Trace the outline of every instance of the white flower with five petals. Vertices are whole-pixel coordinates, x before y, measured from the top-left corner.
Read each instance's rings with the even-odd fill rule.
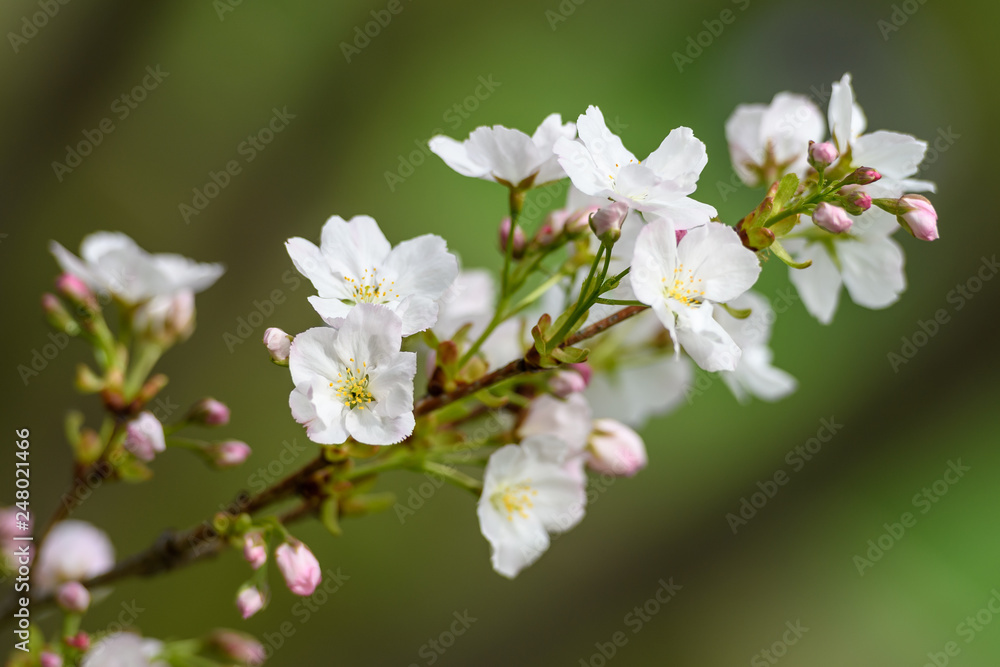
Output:
[[[715,208],[688,197],[695,191],[698,179],[708,160],[705,146],[687,127],[673,129],[657,149],[641,162],[625,148],[620,138],[608,128],[602,113],[596,106],[590,106],[585,114],[580,116],[577,123],[580,140],[560,139],[554,149],[559,161],[576,188],[588,195],[624,202],[631,208],[646,212],[654,212],[669,219],[679,228],[687,228],[705,223],[717,214]]]
[[[568,531],[584,517],[586,503],[585,480],[582,474],[577,474],[566,468],[567,444],[559,438],[539,435],[527,438],[519,445],[505,445],[491,455],[485,470],[483,491],[477,507],[481,531],[491,545],[491,561],[496,572],[513,579],[522,569],[535,562],[550,545],[549,535]]]
[[[307,437],[320,444],[341,444],[350,437],[361,443],[373,445],[388,445],[400,442],[412,433],[415,421],[412,415],[416,353],[400,351],[402,340],[400,318],[386,307],[363,303],[352,309],[336,328],[315,327],[295,336],[290,349],[289,367],[294,385],[289,400],[293,417],[307,428]]]
[[[738,297],[754,284],[760,272],[760,266],[754,253],[743,246],[734,230],[720,223],[712,223],[689,230],[678,244],[673,226],[664,219],[649,224],[641,230],[637,241],[630,275],[636,298],[651,307],[670,334],[676,354],[681,346],[698,365],[708,371],[734,370],[740,357],[740,349],[723,327],[712,317],[713,303],[723,303]]]
[[[384,305],[402,319],[402,336],[408,336],[428,328],[436,321],[438,310],[437,299],[447,290],[458,274],[458,261],[447,249],[445,241],[436,235],[423,235],[391,247],[374,219],[368,216],[357,216],[348,221],[334,215],[325,224],[322,231],[320,248],[303,238],[291,238],[286,243],[286,248],[297,270],[312,282],[320,294],[309,297],[309,301],[327,324],[334,326],[358,304],[367,303]]]
[[[524,132],[498,125],[490,127],[484,126],[476,128],[464,142],[440,135],[433,137],[428,144],[429,149],[443,159],[447,165],[462,175],[495,181],[512,188],[526,189],[564,178],[565,174],[553,154],[553,146],[560,138],[572,139],[576,134],[576,126],[572,123],[563,124],[560,114],[550,114],[530,137]]]

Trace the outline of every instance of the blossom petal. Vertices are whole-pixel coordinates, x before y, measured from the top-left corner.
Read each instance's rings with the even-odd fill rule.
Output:
[[[861,242],[846,241],[837,244],[837,252],[842,268],[843,282],[854,302],[866,308],[875,309],[884,308],[896,302],[906,286],[905,275],[903,269],[904,259],[902,250],[898,244],[891,239],[885,237]]]
[[[854,164],[876,168],[884,177],[899,180],[907,178],[915,174],[924,158],[928,146],[927,142],[917,139],[910,135],[887,131],[879,131],[859,137],[854,141],[852,151],[852,160]]]
[[[704,143],[696,138],[692,129],[685,127],[679,127],[672,130],[656,149],[648,156],[643,165],[653,170],[659,178],[672,181],[683,187],[693,191],[702,172],[708,161],[707,151]]]
[[[518,130],[497,125],[492,127],[479,127],[472,132],[467,142],[469,156],[477,162],[488,166],[493,177],[515,186],[519,184],[537,171],[544,160],[539,150],[528,135]]]
[[[464,176],[491,179],[489,172],[489,167],[482,164],[474,159],[469,155],[468,148],[465,142],[461,142],[447,136],[437,135],[429,140],[428,146],[430,150],[441,158],[445,163],[455,171]]]
[[[767,106],[760,104],[745,104],[738,106],[726,121],[725,131],[733,167],[737,174],[744,183],[752,187],[760,182],[754,167],[763,163],[765,158],[765,148],[761,133],[761,127]]]
[[[332,348],[338,357],[346,362],[353,359],[355,364],[367,363],[373,364],[400,352],[402,340],[402,320],[386,306],[362,303],[354,307],[338,329]]]
[[[725,302],[740,296],[756,282],[761,270],[759,262],[754,252],[744,247],[735,230],[723,224],[714,222],[689,230],[677,247],[677,261],[699,281],[705,299],[716,302]]]
[[[576,189],[584,194],[591,196],[601,196],[608,192],[611,184],[611,180],[608,174],[599,169],[590,151],[578,140],[560,139],[555,143],[554,150],[560,165],[571,180]]]
[[[790,269],[790,279],[800,296],[807,310],[823,324],[831,323],[838,304],[842,283],[840,273],[826,250],[821,244],[813,243],[805,246],[794,258],[800,262],[812,260],[812,264],[804,269]]]
[[[326,259],[316,245],[305,239],[298,237],[294,237],[285,242],[285,247],[297,271],[309,280],[323,298],[348,298],[353,295],[350,290],[346,287],[343,278],[336,279]]]
[[[360,282],[367,273],[380,267],[391,251],[391,246],[374,219],[366,215],[357,215],[347,222],[339,216],[333,216],[324,224],[321,235],[321,251],[337,281],[348,277]]]
[[[347,411],[345,421],[347,430],[354,439],[363,444],[376,445],[390,445],[399,443],[412,433],[415,425],[415,418],[411,411],[394,417],[385,417],[372,410],[356,408]]]
[[[414,393],[414,378],[416,371],[416,354],[412,352],[398,352],[379,361],[378,365],[369,369],[369,391],[378,398],[375,413],[388,417],[393,417],[413,411]]]
[[[851,77],[850,73],[845,73],[840,81],[832,84],[832,88],[829,105],[828,116],[829,125],[831,134],[840,152],[845,152],[853,140],[860,132],[854,133],[854,94],[851,83]]]
[[[728,333],[712,316],[712,304],[704,303],[698,306],[685,309],[679,313],[676,333],[678,341],[688,355],[703,369],[710,372],[735,370],[740,359],[741,350]]]
[[[572,140],[576,135],[576,125],[572,123],[563,124],[561,114],[555,113],[545,118],[532,137],[533,142],[539,150],[539,153],[547,158],[540,168],[534,182],[536,186],[563,178],[566,174],[554,153],[554,145],[561,138]]]
[[[635,156],[625,148],[620,138],[608,128],[603,115],[598,107],[591,105],[584,114],[579,117],[577,123],[577,129],[581,140],[591,155],[599,173],[611,175],[616,173],[617,169],[631,163],[637,163]]]
[[[663,301],[664,279],[672,278],[677,264],[677,246],[676,235],[673,225],[667,220],[660,219],[649,223],[641,229],[636,240],[630,275],[632,287],[638,300],[648,305]]]
[[[402,296],[418,295],[437,300],[454,281],[458,274],[458,265],[457,258],[447,250],[447,244],[442,237],[431,234],[427,234],[402,242],[390,251],[379,271],[385,273],[386,282],[394,281],[393,290]]]

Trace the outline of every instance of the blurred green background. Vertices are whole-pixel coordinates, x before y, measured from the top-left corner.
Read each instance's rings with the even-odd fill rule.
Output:
[[[123,230],[150,251],[169,251],[227,264],[227,275],[198,299],[199,331],[160,363],[172,380],[163,395],[183,407],[205,394],[225,400],[234,412],[225,433],[248,440],[255,452],[245,468],[219,475],[180,451],[161,456],[151,484],[102,487],[78,514],[111,532],[121,556],[148,546],[164,527],[195,524],[248,484],[248,475],[276,460],[286,440],[306,445],[303,464],[314,452],[287,409],[289,377],[270,364],[258,339],[268,325],[295,332],[320,323],[305,299],[309,284],[292,289],[284,240],[293,234],[315,239],[328,215],[372,214],[394,242],[426,232],[443,235],[467,266],[498,266],[494,227],[506,210],[502,188],[457,175],[418,147],[438,130],[463,138],[477,125],[500,123],[530,131],[553,110],[572,120],[591,103],[622,123],[625,144],[643,156],[675,126],[688,124],[708,146],[710,159],[697,193],[732,223],[756,203],[760,192],[727,188],[731,175],[722,124],[737,103],[766,102],[781,89],[817,94],[849,70],[872,129],[892,129],[930,140],[949,136],[922,173],[938,182],[942,240],[927,245],[902,234],[910,289],[888,312],[863,311],[844,298],[832,327],[820,326],[797,303],[778,318],[774,338],[778,364],[800,378],[801,390],[783,403],[739,407],[721,383],[704,376],[705,392],[646,429],[650,468],[601,492],[585,520],[513,583],[493,574],[469,497],[444,487],[402,524],[392,512],[347,525],[337,540],[312,521],[294,529],[330,570],[349,576],[339,591],[308,615],[277,581],[272,607],[248,622],[240,621],[232,597],[249,569],[235,552],[160,579],[122,582],[88,620],[89,629],[105,627],[132,600],[142,610],[135,625],[151,636],[183,639],[214,625],[243,628],[279,646],[272,665],[768,665],[924,665],[935,652],[938,664],[995,665],[1000,661],[1000,620],[982,612],[973,632],[958,625],[983,610],[1000,581],[1000,534],[997,529],[997,314],[1000,280],[987,281],[959,310],[951,292],[995,256],[1000,234],[981,179],[995,164],[996,50],[996,2],[612,2],[608,0],[485,3],[401,1],[394,16],[385,2],[285,3],[236,2],[154,3],[123,1],[68,2],[31,37],[0,47],[0,188],[5,364],[3,395],[5,429],[31,428],[36,511],[47,516],[69,476],[60,416],[72,406],[85,405],[94,421],[98,403],[71,391],[72,367],[89,353],[75,342],[25,385],[16,369],[48,342],[37,299],[57,273],[45,244],[56,238],[72,250],[93,229]],[[735,536],[725,518],[779,469],[791,479]],[[57,178],[51,165],[107,117],[115,128],[74,171]],[[859,576],[854,560],[908,510],[918,519],[884,556]],[[178,209],[233,159],[243,170],[187,223]],[[816,434],[824,417],[844,426],[801,470],[794,472],[785,455]],[[951,319],[895,372],[887,360],[941,308]],[[971,469],[924,515],[912,500],[958,460]],[[285,107],[295,117],[250,163],[239,146]],[[170,73],[124,119],[112,103],[143,80],[148,66]],[[2,32],[21,34],[24,18],[41,11],[35,0],[6,0],[0,8]],[[634,613],[670,578],[684,588],[637,631]],[[465,610],[477,621],[441,655],[429,646]],[[774,300],[789,286],[784,266],[768,266],[759,289]],[[266,316],[241,345],[227,345],[223,338],[258,309]],[[378,16],[392,18],[357,53],[343,49]],[[404,499],[425,480],[400,472],[383,480]],[[674,56],[722,25],[696,58],[679,69]],[[788,622],[809,628],[794,645],[781,646]],[[275,289],[288,299],[271,309],[261,305]],[[494,91],[472,100],[481,78],[493,82]],[[606,661],[612,638],[620,630],[627,641]],[[733,22],[713,24],[727,8]],[[957,657],[940,653],[956,641]]]

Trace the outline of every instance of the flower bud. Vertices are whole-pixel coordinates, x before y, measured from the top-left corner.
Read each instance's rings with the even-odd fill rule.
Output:
[[[225,468],[234,467],[240,465],[251,455],[252,451],[249,445],[241,441],[230,440],[212,444],[208,447],[207,452],[212,460],[213,464],[220,468]]]
[[[573,393],[579,393],[585,390],[587,386],[587,382],[582,375],[574,370],[558,370],[552,377],[549,382],[549,387],[553,394],[563,399]]]
[[[263,341],[269,352],[272,362],[278,365],[287,366],[288,362],[292,337],[281,329],[272,327],[267,329],[264,334]]]
[[[549,213],[536,234],[535,241],[538,245],[544,247],[552,244],[562,235],[565,228],[565,224],[571,213],[566,209],[558,209]]]
[[[620,202],[615,202],[602,208],[590,218],[589,224],[593,232],[604,245],[609,246],[616,242],[621,237],[621,227],[629,211],[627,204]]]
[[[65,611],[80,614],[86,612],[90,605],[91,600],[91,596],[88,590],[81,584],[75,581],[71,581],[63,585],[58,589],[56,599],[59,606]]]
[[[218,426],[227,424],[230,419],[230,410],[226,405],[213,398],[204,398],[197,402],[191,409],[185,420],[192,424],[210,426]]]
[[[95,373],[90,367],[82,363],[77,365],[74,383],[77,390],[84,394],[94,393],[102,390],[105,386],[104,380]]]
[[[523,230],[519,226],[514,230],[512,254],[516,258],[520,258],[523,254],[527,244],[527,240]],[[511,219],[508,217],[503,219],[499,227],[499,234],[500,248],[506,253],[507,247],[508,240],[511,235]]]
[[[832,233],[842,233],[847,231],[851,228],[853,221],[850,216],[844,209],[826,202],[822,202],[817,206],[812,215],[813,222],[818,226]]]
[[[821,172],[836,161],[839,157],[839,153],[834,145],[829,142],[816,143],[810,140],[808,149],[809,157],[809,162],[817,171]]]
[[[600,210],[600,206],[594,205],[576,210],[567,217],[565,224],[565,229],[568,234],[579,234],[587,232],[589,228],[591,216],[595,214]]]
[[[66,272],[58,277],[55,284],[58,293],[69,301],[73,306],[82,308],[88,311],[97,311],[99,308],[95,294],[81,279],[74,275]]]
[[[308,548],[301,542],[295,541],[294,543],[286,542],[280,545],[275,552],[275,560],[283,576],[290,591],[296,595],[305,596],[311,595],[321,580],[321,570],[318,561]]]
[[[182,290],[173,294],[154,297],[137,308],[133,315],[133,328],[142,335],[162,345],[167,346],[188,339],[193,332],[195,325],[195,298],[192,290]]]
[[[648,458],[643,440],[634,430],[616,420],[610,419],[599,419],[594,421],[593,428],[589,441],[590,456],[588,460],[588,466],[598,472],[611,475],[631,477],[646,466]]]
[[[870,208],[873,200],[859,185],[849,185],[840,189],[839,193],[842,197],[841,204],[847,212],[853,215],[859,215]]]
[[[39,663],[40,667],[62,667],[63,663],[62,657],[55,653],[44,651],[39,655]]]
[[[126,435],[124,443],[125,448],[139,459],[145,461],[152,461],[157,453],[165,450],[165,435],[162,425],[151,412],[146,411],[141,413],[126,426]]]
[[[208,645],[228,660],[232,660],[241,664],[252,665],[259,665],[264,662],[266,655],[263,645],[250,635],[227,629],[219,629],[212,632],[207,638]]]
[[[77,336],[81,331],[81,327],[72,317],[55,294],[47,293],[42,295],[42,305],[47,321],[52,327],[58,331],[63,332],[71,336]]]
[[[913,194],[906,194],[898,200],[903,212],[897,215],[897,219],[900,225],[919,240],[932,241],[939,238],[937,226],[937,214],[930,201],[921,195]]]
[[[258,569],[267,561],[267,550],[263,535],[259,532],[255,531],[244,534],[244,543],[243,552],[245,560],[249,563],[254,570]]]
[[[861,185],[867,185],[880,179],[881,175],[876,169],[868,167],[859,167],[850,174],[842,181],[841,185],[850,185],[854,184]]]
[[[81,630],[75,635],[64,638],[64,642],[69,646],[85,652],[90,648],[91,643],[89,635]]]
[[[238,609],[242,617],[246,619],[252,616],[261,610],[265,605],[265,601],[264,596],[260,590],[253,586],[245,586],[239,590],[236,601]]]

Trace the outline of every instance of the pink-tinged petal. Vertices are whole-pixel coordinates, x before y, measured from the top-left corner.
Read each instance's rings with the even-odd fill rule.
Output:
[[[648,458],[645,445],[640,435],[624,424],[614,419],[598,419],[593,422],[593,430],[589,442],[589,456],[587,462],[588,467],[600,473],[609,475],[631,477],[647,466]]]
[[[795,287],[807,310],[823,324],[829,324],[832,320],[838,304],[842,283],[840,273],[826,250],[820,243],[808,244],[794,256],[798,262],[812,261],[811,265],[804,269],[790,269],[790,280]]]
[[[672,181],[693,191],[708,160],[705,144],[696,138],[692,130],[686,127],[679,127],[672,130],[656,150],[651,153],[643,163],[661,179]]]
[[[872,309],[882,309],[896,302],[906,287],[906,281],[903,269],[904,261],[903,253],[899,245],[891,239],[883,237],[859,242],[845,242],[837,244],[837,254],[841,264],[843,281],[852,300],[859,305]]]
[[[469,156],[467,144],[448,137],[439,135],[432,138],[428,143],[429,149],[438,156],[450,167],[461,175],[479,178],[491,179],[488,166],[481,164]]]
[[[852,163],[860,165],[874,167],[885,177],[896,180],[906,179],[916,173],[925,156],[928,144],[910,135],[886,131],[879,131],[859,137],[853,142]]]
[[[308,548],[300,542],[291,543],[285,542],[278,546],[275,552],[275,560],[281,572],[290,591],[298,596],[307,596],[312,594],[322,579],[321,568],[319,562]]]
[[[571,394],[565,400],[556,398],[550,395],[543,394],[530,403],[525,417],[518,429],[518,435],[523,438],[538,435],[544,435],[557,437],[563,440],[571,453],[580,453],[584,448],[589,434],[592,415],[588,401],[580,394]]]

